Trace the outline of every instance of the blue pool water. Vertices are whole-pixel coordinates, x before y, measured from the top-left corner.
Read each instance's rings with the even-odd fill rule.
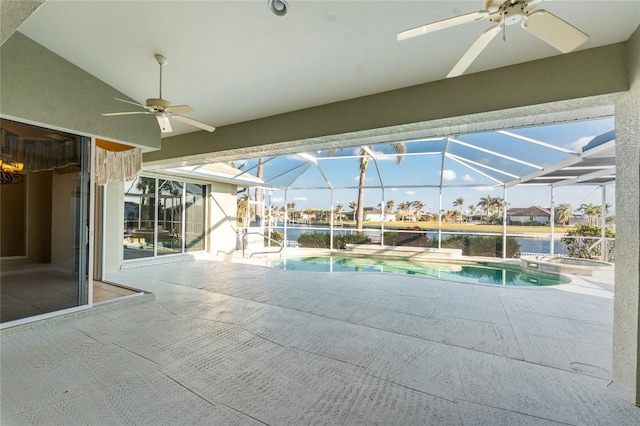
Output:
[[[280,269],[313,272],[371,272],[403,274],[483,284],[518,286],[548,286],[568,283],[569,280],[559,275],[531,272],[517,267],[497,266],[482,264],[466,265],[451,263],[421,263],[404,260],[341,256],[315,256],[313,257],[288,258],[271,261],[269,266]]]

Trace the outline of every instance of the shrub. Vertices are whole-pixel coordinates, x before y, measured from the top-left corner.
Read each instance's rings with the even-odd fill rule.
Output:
[[[385,232],[383,236],[383,245],[398,246],[425,247],[429,247],[429,243],[426,232]],[[409,228],[409,230],[413,230],[415,228]]]
[[[561,241],[566,244],[566,254],[571,257],[589,259],[599,259],[602,253],[601,244],[595,244],[598,239],[601,238],[601,228],[597,226],[587,225],[579,225],[567,231],[566,237],[562,237]],[[615,245],[609,242],[607,247],[606,260],[613,261],[615,254]],[[605,237],[610,238],[615,238],[615,233],[610,229],[605,227]]]
[[[468,236],[464,235],[454,235],[450,236],[442,241],[441,246],[442,248],[457,249],[461,249],[465,255],[465,246],[468,253]],[[438,242],[436,236],[432,240],[434,247],[438,247]]]
[[[449,237],[442,241],[441,247],[446,248],[461,249],[463,255],[468,256],[499,257],[503,257],[503,241],[502,236],[485,236],[463,235],[455,235]],[[511,258],[518,257],[520,253],[520,245],[514,237],[507,237],[507,258]],[[434,239],[435,247],[437,247],[437,239]]]
[[[315,232],[311,233],[304,233],[299,236],[297,240],[300,247],[311,248],[329,248],[330,238],[329,233],[324,233]]]
[[[427,239],[426,234],[422,233],[408,232],[384,232],[384,245],[397,246],[406,246],[421,247],[425,247],[427,243]]]
[[[309,248],[330,248],[330,235],[327,233],[322,233],[315,232],[311,233],[307,233],[301,234],[297,241],[300,247]],[[371,238],[363,233],[356,233],[354,234],[347,234],[334,236],[334,248],[341,249],[345,249],[347,244],[371,244]]]
[[[371,238],[363,233],[357,233],[355,234],[351,234],[339,235],[334,237],[334,247],[340,249],[346,249],[347,244],[371,244]],[[327,243],[327,248],[329,245]]]
[[[284,235],[278,231],[272,230],[270,235],[271,237],[271,241],[269,240],[268,235],[269,234],[265,234],[264,241],[265,246],[269,246],[269,245],[273,246],[277,246],[282,245]]]

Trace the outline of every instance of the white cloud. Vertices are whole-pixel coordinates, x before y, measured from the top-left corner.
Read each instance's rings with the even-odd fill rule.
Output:
[[[415,191],[413,191],[409,190],[411,191],[407,191],[403,194],[406,195],[415,195]]]
[[[475,181],[475,179],[469,175],[467,174],[466,173],[463,177],[463,180],[469,182]]]
[[[584,146],[592,140],[594,136],[586,136],[578,139],[566,145],[565,144],[565,148],[577,151],[581,151],[583,147]]]
[[[271,200],[272,203],[277,203],[284,202],[284,198],[282,197],[272,197]]]
[[[390,188],[390,191],[395,192],[399,190],[396,188]]]
[[[306,197],[295,197],[291,200],[298,201],[308,201],[308,198]]]
[[[454,171],[450,170],[442,170],[442,176],[444,180],[450,181],[455,179],[456,178],[456,174]]]
[[[474,187],[473,189],[477,191],[484,192],[491,192],[495,190],[495,187],[487,186],[481,186],[479,187]]]

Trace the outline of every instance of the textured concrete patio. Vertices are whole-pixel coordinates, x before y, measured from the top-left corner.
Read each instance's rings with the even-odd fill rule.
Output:
[[[152,292],[156,299],[145,303],[120,303],[71,318],[5,330],[1,338],[1,425],[231,424],[418,424],[593,424],[624,425],[640,424],[640,409],[617,398],[610,388],[613,279],[589,278],[553,288],[514,288],[467,284],[388,274],[330,274],[272,270],[266,267],[215,260],[198,260],[128,269],[109,275],[108,280]]]

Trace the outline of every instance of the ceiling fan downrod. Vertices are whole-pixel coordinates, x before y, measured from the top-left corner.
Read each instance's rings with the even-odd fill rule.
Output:
[[[163,56],[159,54],[156,54],[155,57],[160,67],[159,91],[159,99],[162,99],[162,69],[164,65],[168,64],[168,60]]]

